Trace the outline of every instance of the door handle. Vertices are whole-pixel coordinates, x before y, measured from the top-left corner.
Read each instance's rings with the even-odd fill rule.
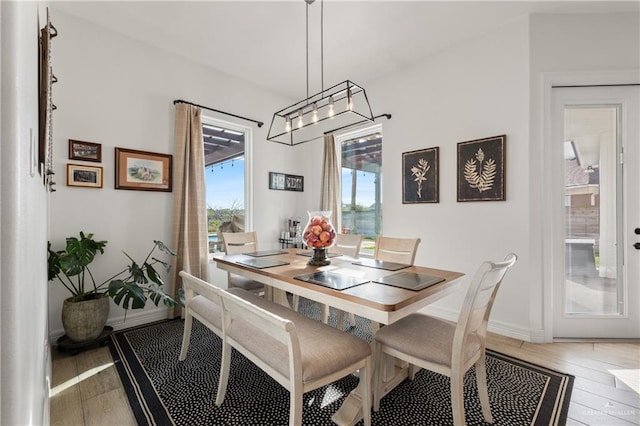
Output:
[[[640,242],[636,242],[634,245],[634,248],[638,250],[640,250]]]

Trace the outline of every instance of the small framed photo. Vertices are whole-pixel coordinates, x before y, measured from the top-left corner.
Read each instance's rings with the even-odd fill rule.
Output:
[[[115,165],[116,169],[115,178],[115,189],[172,192],[172,155],[143,151],[121,148],[115,148]]]
[[[91,166],[75,164],[67,164],[67,186],[85,187],[92,188],[103,188],[103,168],[100,166]]]
[[[285,174],[283,173],[269,172],[269,189],[278,190],[284,190],[285,188]]]
[[[505,168],[506,134],[487,138],[457,143],[457,202],[478,201],[505,201],[506,197],[505,178]]]
[[[102,153],[101,144],[89,142],[75,140],[69,139],[69,159],[76,160],[88,161],[97,162],[101,162],[102,157]]]
[[[285,190],[303,192],[304,188],[304,176],[292,175],[287,174],[285,177]]]
[[[403,175],[402,188],[403,204],[426,203],[439,203],[439,147],[430,148],[408,152],[402,154],[402,165]]]

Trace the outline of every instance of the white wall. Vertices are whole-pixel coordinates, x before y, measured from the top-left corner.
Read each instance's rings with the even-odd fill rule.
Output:
[[[528,127],[528,24],[526,18],[507,25],[489,34],[431,57],[415,67],[388,77],[369,88],[369,96],[376,111],[393,113],[393,119],[384,122],[383,165],[383,198],[384,208],[383,233],[389,235],[422,238],[416,257],[417,264],[466,272],[468,276],[463,289],[481,262],[487,259],[500,259],[513,250],[520,258],[508,276],[498,295],[492,316],[493,328],[517,337],[528,338],[528,278],[530,266],[528,240]],[[457,202],[456,177],[457,143],[506,133],[506,202]],[[402,153],[430,147],[440,147],[440,202],[436,204],[402,204]],[[462,291],[441,301],[428,310],[449,317],[455,317],[465,295]]]
[[[1,81],[0,128],[2,165],[0,172],[1,259],[0,270],[0,379],[0,424],[9,425],[48,424],[49,414],[48,389],[51,369],[47,322],[46,239],[47,198],[40,174],[31,174],[33,157],[37,150],[38,120],[38,31],[44,24],[38,21],[38,4],[34,2],[0,2],[0,75]]]
[[[126,261],[122,249],[137,259],[146,255],[154,239],[159,239],[171,246],[173,193],[119,190],[114,190],[114,147],[174,154],[174,99],[182,99],[266,122],[262,128],[253,125],[253,141],[254,229],[259,232],[260,246],[266,248],[276,247],[280,225],[292,214],[302,214],[292,206],[305,205],[313,198],[312,192],[267,191],[267,177],[269,171],[299,174],[311,179],[305,160],[293,161],[303,150],[265,141],[273,112],[293,102],[230,76],[186,60],[180,57],[109,31],[56,10],[54,5],[53,15],[59,35],[55,40],[54,62],[55,73],[59,80],[55,87],[55,102],[57,108],[54,125],[57,192],[51,197],[52,219],[51,240],[55,247],[62,247],[65,238],[81,231],[94,233],[96,238],[108,241],[105,253],[95,263],[94,274],[104,280],[125,267]],[[102,166],[104,170],[104,187],[100,189],[66,187],[66,164],[78,162],[68,159],[68,138],[102,143]],[[143,310],[130,311],[123,323],[124,311],[112,303],[109,324],[117,328],[127,327],[153,319],[164,318],[164,309],[150,304]],[[58,284],[53,282],[50,306],[51,333],[54,337],[63,334],[60,316],[62,302],[69,294]],[[204,111],[208,115],[230,121],[231,117]],[[251,126],[250,122],[238,123]]]

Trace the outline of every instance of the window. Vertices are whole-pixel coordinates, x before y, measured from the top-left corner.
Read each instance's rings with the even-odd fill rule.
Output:
[[[204,142],[206,198],[208,227],[207,234],[210,255],[214,253],[225,251],[218,234],[221,227],[226,231],[237,232],[245,231],[249,222],[248,191],[247,182],[251,181],[248,177],[251,172],[249,164],[250,129],[230,123],[203,116],[203,136]]]
[[[342,203],[340,224],[343,232],[365,235],[360,253],[372,255],[376,237],[382,232],[382,129],[381,124],[338,136],[336,140],[340,151],[341,181],[341,197]]]

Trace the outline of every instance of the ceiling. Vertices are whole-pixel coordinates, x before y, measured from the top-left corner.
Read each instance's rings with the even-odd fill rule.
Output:
[[[307,94],[306,3],[302,0],[270,1],[55,1],[50,2],[54,23],[56,9],[126,36],[160,48],[260,86],[296,102],[347,79],[365,87],[370,83],[413,65],[439,52],[532,13],[591,13],[640,12],[640,1],[379,1],[316,0],[309,7],[309,89]],[[242,155],[244,151],[244,138],[218,129],[204,127],[206,164],[217,164]],[[367,139],[349,141],[349,153],[342,159],[345,167],[374,172],[379,169],[381,136],[375,135]]]
[[[305,5],[304,0],[271,1],[86,1],[54,1],[50,4],[55,20],[55,11],[59,10],[130,37],[161,48],[258,85],[295,101],[307,98],[306,68]],[[323,5],[324,13],[324,67],[321,66],[320,30],[321,0],[316,0],[309,8],[309,96],[321,91],[321,68],[323,72],[325,88],[348,79],[366,87],[369,83],[414,64],[449,47],[492,30],[530,13],[573,13],[640,12],[639,1],[414,1],[359,1],[325,0]]]

